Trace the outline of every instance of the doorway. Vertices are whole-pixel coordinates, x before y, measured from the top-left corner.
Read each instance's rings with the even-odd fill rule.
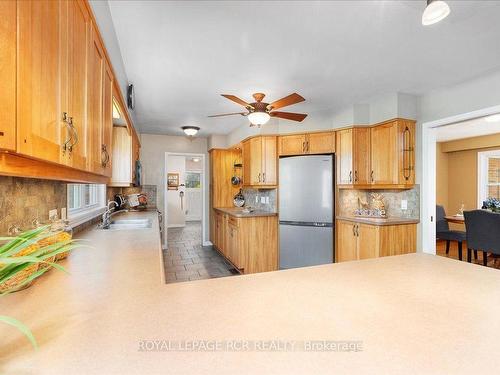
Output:
[[[481,143],[487,135],[500,134],[500,118],[498,123],[493,115],[500,113],[500,105],[422,124],[422,235],[422,252],[441,255],[446,254],[445,242],[436,241],[436,223],[437,215],[436,204],[444,207],[448,223],[451,230],[465,230],[464,224],[460,222],[460,215],[463,210],[470,210],[480,208],[479,202],[480,198],[478,194],[480,190],[478,177],[480,173],[478,169],[479,154],[486,145],[494,149],[496,145]],[[454,244],[455,250],[450,246],[451,254],[458,255],[458,245]],[[447,159],[452,168],[443,168],[443,159]],[[493,121],[485,121],[486,117]],[[466,244],[463,245],[466,253]],[[443,180],[447,181],[444,185]]]

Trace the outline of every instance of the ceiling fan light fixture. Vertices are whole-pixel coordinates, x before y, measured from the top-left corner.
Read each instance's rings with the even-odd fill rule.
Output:
[[[251,124],[260,126],[265,124],[269,121],[270,117],[270,115],[266,112],[259,111],[255,111],[248,114],[248,118],[251,123]]]
[[[434,24],[442,20],[447,17],[450,13],[450,8],[446,2],[441,0],[427,0],[427,5],[423,13],[422,18],[422,25],[426,26]]]
[[[197,134],[200,129],[199,127],[193,126],[183,126],[181,128],[187,136],[191,137]]]

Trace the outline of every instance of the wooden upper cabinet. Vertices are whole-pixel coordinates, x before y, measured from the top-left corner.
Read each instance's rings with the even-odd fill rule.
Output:
[[[381,184],[385,185],[398,184],[398,151],[397,147],[398,143],[398,130],[397,121],[393,122],[371,128],[371,174],[370,179],[372,184]]]
[[[262,139],[262,185],[277,185],[277,137],[273,136],[263,136]]]
[[[347,185],[353,183],[353,137],[354,129],[345,129],[343,130],[337,131],[336,140],[336,149],[337,171],[337,185]]]
[[[81,0],[76,0],[67,2],[67,34],[66,36],[68,41],[66,49],[67,53],[67,77],[66,75],[67,104],[68,112],[71,119],[72,134],[71,149],[68,160],[68,164],[73,167],[82,170],[91,170],[88,160],[88,152],[87,143],[89,140],[87,136],[88,132],[87,123],[87,110],[88,68],[91,25],[90,15],[83,1]]]
[[[371,161],[370,156],[371,143],[370,132],[370,128],[366,127],[358,127],[353,129],[353,181],[354,185],[364,185],[370,183],[370,172],[371,174],[370,165]]]
[[[61,147],[67,135],[63,119],[63,110],[61,100],[61,82],[63,70],[61,36],[63,25],[64,15],[63,2],[48,0],[38,1],[17,1],[18,10],[17,89],[17,152],[34,158],[57,163],[61,162]],[[2,2],[2,6],[11,3],[16,2]]]
[[[306,145],[306,134],[299,134],[297,135],[290,135],[280,136],[278,141],[279,145],[279,155],[282,156],[300,155],[305,153]]]
[[[310,154],[326,154],[335,152],[335,132],[330,131],[330,132],[309,133],[307,136],[306,151]]]
[[[278,137],[278,143],[279,145],[278,152],[280,156],[286,156],[310,154],[326,154],[335,152],[335,132],[331,131],[323,132],[303,134],[286,135]]]
[[[90,171],[99,174],[103,174],[105,166],[106,156],[103,151],[104,119],[104,96],[105,58],[102,46],[96,30],[92,26],[90,49],[89,47],[88,94],[88,110],[87,115],[88,137],[88,146]]]
[[[14,151],[16,148],[16,29],[17,25],[16,12],[16,1],[0,1],[0,149],[5,149]]]
[[[103,162],[103,174],[106,176],[111,177],[112,173],[112,144],[113,122],[113,89],[114,83],[113,74],[108,63],[104,64],[103,91],[103,113],[102,136],[102,152],[101,154],[104,159]]]
[[[243,154],[244,176],[244,186],[259,186],[263,187],[268,186],[273,186],[277,185],[277,136],[258,136],[243,142]]]

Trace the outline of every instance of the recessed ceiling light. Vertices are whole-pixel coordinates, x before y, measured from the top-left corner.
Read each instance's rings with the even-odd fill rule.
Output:
[[[191,137],[197,134],[200,129],[199,127],[193,126],[184,126],[180,128],[184,131],[184,132],[186,135]]]
[[[450,13],[450,9],[448,5],[445,1],[439,0],[427,0],[427,5],[423,13],[422,18],[422,25],[426,26],[434,24],[442,20],[447,17]]]
[[[500,114],[493,114],[495,115],[491,115],[485,118],[485,121],[488,122],[500,122]]]

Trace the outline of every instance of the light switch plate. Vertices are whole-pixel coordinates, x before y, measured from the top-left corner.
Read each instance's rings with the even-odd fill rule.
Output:
[[[260,199],[260,202],[263,204],[267,203],[266,202],[266,197],[262,196]]]
[[[407,202],[408,204],[407,200],[401,200],[401,210],[407,210],[408,207]]]
[[[58,216],[58,212],[57,209],[51,209],[53,210],[49,210],[49,220],[56,220]]]
[[[269,204],[269,198],[267,195],[265,198],[265,204]]]
[[[67,211],[66,207],[62,207],[64,208],[61,208],[61,219],[63,220],[67,220]]]
[[[255,203],[258,203],[259,201],[259,196],[255,196]]]

